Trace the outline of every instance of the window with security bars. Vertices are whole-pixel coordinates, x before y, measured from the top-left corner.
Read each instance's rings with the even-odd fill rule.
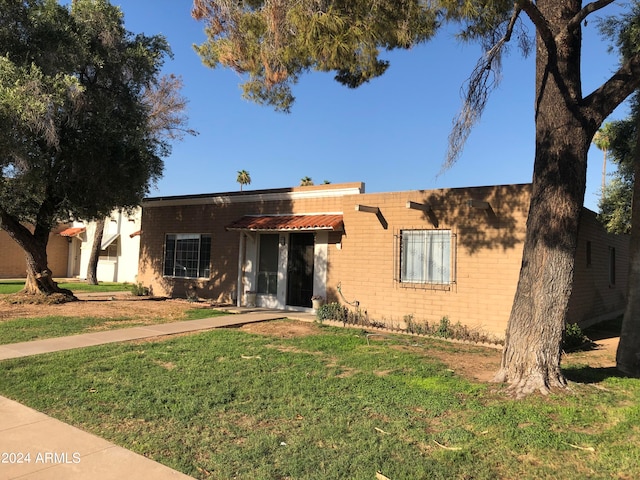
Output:
[[[190,278],[206,278],[210,277],[211,236],[198,234],[171,234],[166,236],[165,247],[164,270],[164,275],[168,276]]]
[[[445,285],[453,282],[452,254],[452,234],[450,230],[401,230],[400,235],[400,270],[399,281],[403,283],[422,284],[436,284]]]

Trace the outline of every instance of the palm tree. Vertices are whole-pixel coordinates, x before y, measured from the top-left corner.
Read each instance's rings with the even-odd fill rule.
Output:
[[[251,178],[249,173],[245,170],[239,170],[238,173],[236,181],[240,184],[240,191],[242,191],[243,185],[247,185],[251,183]]]
[[[306,176],[301,179],[300,186],[310,186],[314,185],[313,181],[310,177]]]
[[[605,189],[606,167],[607,157],[607,153],[610,147],[610,133],[611,125],[608,123],[598,130],[594,136],[592,142],[596,147],[602,151],[604,156],[603,160],[602,175],[602,195],[604,196]]]

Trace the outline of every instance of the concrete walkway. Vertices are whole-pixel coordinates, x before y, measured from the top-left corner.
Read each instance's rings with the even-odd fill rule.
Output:
[[[156,480],[185,479],[192,478],[149,459],[113,444],[105,440],[59,421],[0,395],[0,480],[18,479],[23,480],[115,480],[152,478]],[[245,313],[204,319],[130,328],[5,345],[0,345],[0,360],[97,345],[233,326],[283,318],[311,317],[311,314],[297,314],[293,312],[271,311],[256,311]]]
[[[224,327],[236,326],[251,323],[288,317],[287,313],[280,311],[257,311],[250,313],[227,315],[218,317],[128,328],[82,334],[25,342],[4,345],[0,345],[0,360],[22,357],[39,354],[118,342],[142,339],[188,332],[192,332]]]

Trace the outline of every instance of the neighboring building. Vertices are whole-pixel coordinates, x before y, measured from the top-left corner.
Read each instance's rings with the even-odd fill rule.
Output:
[[[138,263],[140,247],[140,235],[141,209],[139,208],[130,214],[114,210],[105,222],[100,255],[97,270],[98,281],[105,282],[136,282],[138,271]],[[68,254],[67,277],[86,279],[89,261],[96,228],[96,222],[74,222],[72,226],[59,233],[69,241]]]
[[[26,278],[26,260],[24,251],[8,234],[8,233],[0,228],[0,278]],[[61,226],[53,229],[49,236],[47,247],[48,263],[54,277],[64,277],[67,271],[68,255],[68,244],[66,239],[60,237],[59,232],[67,227]]]
[[[531,188],[530,184],[366,194],[362,183],[350,183],[201,195],[149,198],[143,204],[139,280],[155,294],[182,297],[195,295],[221,302],[247,303],[246,292],[256,292],[256,305],[282,309],[310,309],[312,294],[357,306],[373,320],[401,326],[406,315],[412,315],[415,321],[439,322],[446,315],[453,324],[457,322],[503,337],[519,275]],[[623,312],[628,260],[628,238],[606,234],[591,211],[585,209],[580,228],[574,293],[571,299],[569,321],[584,325]]]

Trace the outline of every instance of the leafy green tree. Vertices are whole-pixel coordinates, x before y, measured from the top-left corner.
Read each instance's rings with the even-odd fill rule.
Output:
[[[187,127],[188,120],[185,113],[187,106],[186,100],[180,93],[184,83],[180,77],[171,74],[160,77],[158,81],[145,88],[142,101],[148,109],[148,123],[150,132],[159,138],[163,138],[168,141],[173,140],[180,140],[186,135],[197,135],[196,131]],[[95,285],[99,284],[97,271],[105,225],[105,217],[94,218],[96,225],[94,236],[87,267],[86,280],[88,284]]]
[[[311,177],[306,176],[302,178],[300,182],[300,186],[310,186],[314,185],[314,183]]]
[[[580,0],[473,0],[429,2],[418,0],[381,0],[374,2],[359,0],[301,0],[294,2],[279,0],[194,0],[193,16],[205,22],[207,39],[197,50],[203,61],[212,67],[225,66],[249,76],[243,87],[246,97],[288,112],[293,102],[291,88],[301,75],[312,70],[336,72],[336,80],[350,87],[355,87],[385,72],[388,62],[379,59],[379,51],[408,47],[429,40],[443,23],[452,22],[461,25],[460,38],[466,41],[479,41],[486,51],[470,76],[465,104],[454,124],[446,166],[452,164],[458,156],[471,128],[480,117],[490,93],[499,82],[502,57],[513,38],[517,40],[524,55],[532,48],[527,28],[532,25],[536,35],[535,131],[536,137],[532,194],[519,281],[507,329],[501,368],[494,379],[510,383],[517,396],[537,391],[547,393],[552,387],[565,387],[567,383],[560,369],[561,345],[572,285],[578,226],[586,185],[587,152],[593,136],[604,121],[640,84],[640,54],[627,55],[618,69],[595,91],[583,95],[581,78],[581,44],[583,23],[613,4],[614,0],[595,0],[583,6]],[[629,26],[640,16],[631,3],[622,7],[631,15],[618,23]]]
[[[25,251],[27,262],[25,293],[71,293],[60,289],[50,276],[46,248],[52,226],[63,221],[104,217],[114,208],[132,208],[139,204],[153,182],[161,176],[163,166],[162,157],[169,153],[169,146],[162,134],[152,128],[152,110],[144,97],[160,84],[160,70],[170,50],[163,36],[134,35],[124,29],[122,11],[105,0],[73,0],[69,6],[63,6],[52,0],[0,0],[0,200],[0,225]]]
[[[631,209],[634,180],[634,161],[636,137],[636,120],[631,117],[624,120],[609,122],[605,125],[608,139],[607,153],[610,159],[616,166],[616,170],[612,175],[612,179],[606,186],[599,202],[599,219],[609,232],[621,234],[627,234],[631,232]],[[638,102],[637,93],[634,97],[634,105]]]
[[[241,170],[236,173],[238,173],[236,181],[240,184],[240,190],[242,191],[244,185],[247,185],[251,183],[251,178],[249,172],[245,170]]]

